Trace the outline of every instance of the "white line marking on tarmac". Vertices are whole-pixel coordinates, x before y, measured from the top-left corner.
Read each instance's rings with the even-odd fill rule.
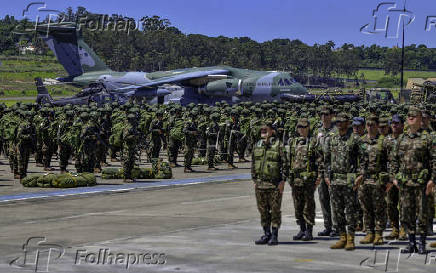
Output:
[[[245,195],[243,196],[239,196],[229,197],[219,198],[203,200],[195,201],[181,202],[180,204],[184,205],[189,204],[206,203],[210,202],[223,201],[235,199],[246,198],[253,197],[251,196]]]

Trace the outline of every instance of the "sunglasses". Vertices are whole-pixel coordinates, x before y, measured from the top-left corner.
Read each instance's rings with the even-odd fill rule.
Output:
[[[297,128],[301,128],[304,129],[309,127],[307,126],[297,126]]]

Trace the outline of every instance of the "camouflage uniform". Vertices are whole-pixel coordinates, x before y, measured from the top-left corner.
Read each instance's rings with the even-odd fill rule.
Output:
[[[328,174],[323,171],[318,171],[318,178],[320,179],[320,183],[318,189],[319,199],[323,215],[324,223],[325,230],[318,235],[322,236],[329,235],[331,232],[333,223],[332,222],[331,204],[330,195],[330,191],[328,186],[325,180]],[[317,164],[322,166],[324,159],[324,151],[326,138],[328,134],[332,131],[333,127],[332,125],[330,128],[319,127],[316,131],[315,129],[314,137],[316,140],[315,149],[316,147]],[[320,114],[330,114],[330,110],[326,108],[321,110]],[[324,169],[321,166],[320,170]]]
[[[82,129],[80,135],[80,144],[76,161],[76,168],[79,173],[86,172],[93,174],[96,162],[96,153],[95,149],[97,142],[97,135],[100,133],[96,125],[93,121],[89,119],[89,113],[82,113],[81,116],[83,123]]]
[[[364,224],[367,235],[360,243],[366,243],[383,244],[383,239],[382,235],[386,225],[386,208],[385,197],[386,185],[389,181],[389,176],[387,172],[387,153],[384,149],[383,142],[384,136],[378,136],[372,140],[367,134],[361,138],[360,153],[361,157],[360,164],[360,171],[363,176],[363,183],[360,185],[358,193],[359,200],[363,210]],[[372,123],[377,124],[376,118],[368,119],[368,124]],[[376,234],[374,238],[374,230]]]
[[[301,136],[290,140],[290,174],[290,184],[292,188],[292,196],[294,201],[295,215],[297,223],[300,227],[300,232],[294,238],[295,241],[300,239],[307,240],[312,240],[312,229],[315,224],[315,203],[314,194],[315,190],[316,170],[315,138],[306,138]],[[297,126],[309,126],[308,120],[304,118],[299,121]]]
[[[26,119],[31,118],[31,113],[26,111],[23,115],[23,118],[17,130],[17,146],[16,150],[17,152],[18,172],[20,176],[20,179],[26,177],[28,165],[30,154],[34,145],[35,139],[35,135],[36,133],[34,125]]]
[[[184,138],[183,129],[184,125],[184,121],[180,115],[180,110],[176,110],[176,116],[174,117],[170,117],[168,128],[168,134],[169,136],[168,145],[169,161],[171,165],[171,167],[175,167],[178,165],[177,162],[178,153],[183,143]]]
[[[232,118],[233,120],[228,122],[227,125],[226,131],[228,135],[227,160],[229,167],[234,168],[235,168],[234,163],[234,153],[235,151],[240,152],[238,149],[239,141],[242,137],[240,125],[238,117],[238,114],[236,110],[232,110]],[[243,158],[244,156],[240,154],[239,153],[239,158]]]
[[[403,252],[416,252],[416,233],[420,233],[420,246],[419,253],[425,253],[425,243],[427,231],[428,218],[427,197],[425,193],[427,182],[436,177],[436,150],[433,146],[433,141],[430,135],[425,131],[420,130],[415,133],[409,131],[402,134],[399,138],[394,150],[394,154],[391,173],[396,174],[395,177],[398,182],[400,187],[401,207],[401,221],[404,225],[409,237],[409,246]],[[410,107],[408,115],[412,117],[421,115],[420,109],[414,107]],[[418,220],[418,227],[415,221]]]
[[[163,126],[163,122],[160,118],[164,114],[158,110],[157,114],[156,112],[157,116],[151,123],[150,125],[150,129],[152,136],[152,140],[151,155],[152,159],[159,158],[160,151],[162,146],[162,141],[164,140],[164,136],[163,132],[164,132]]]
[[[341,137],[339,130],[335,130],[328,135],[326,140],[324,152],[324,163],[322,167],[325,173],[329,173],[331,184],[330,188],[331,192],[332,207],[332,211],[337,222],[337,229],[341,237],[339,242],[331,246],[331,248],[345,248],[350,250],[354,249],[354,235],[356,223],[355,199],[354,197],[355,193],[353,189],[357,171],[357,163],[359,155],[359,139],[353,135],[351,129]],[[348,122],[350,117],[345,113],[340,113],[336,121]]]
[[[56,150],[57,150],[57,146],[55,141],[57,136],[57,131],[58,127],[54,120],[54,112],[50,109],[47,110],[47,115],[42,122],[41,126],[39,127],[42,141],[42,148],[43,162],[44,170],[48,171],[53,169],[50,166],[52,157]]]
[[[257,243],[264,243],[276,244],[278,231],[281,225],[281,206],[282,194],[278,187],[281,181],[285,181],[288,177],[288,162],[285,148],[279,139],[271,137],[268,144],[262,140],[258,141],[254,147],[252,155],[252,163],[251,172],[252,178],[255,184],[255,190],[257,205],[261,218],[261,224],[264,230],[265,234]],[[271,225],[273,230],[272,236],[270,229]],[[275,242],[271,240],[275,237]]]
[[[58,132],[58,137],[59,153],[60,161],[59,163],[61,172],[65,172],[68,165],[68,161],[72,155],[73,151],[73,138],[72,131],[73,121],[73,117],[74,113],[71,111],[67,111],[67,118],[60,122]]]
[[[192,172],[192,170],[191,165],[195,150],[197,143],[197,135],[198,133],[197,128],[197,124],[194,118],[196,114],[196,111],[194,111],[190,113],[190,117],[185,121],[185,125],[183,131],[185,135],[185,149],[184,162],[185,172]]]
[[[209,125],[206,130],[207,142],[207,154],[208,168],[211,169],[215,169],[215,162],[216,146],[218,139],[217,139],[219,132],[219,126],[217,122],[219,118],[219,114],[215,113],[214,112],[211,116],[212,121]]]
[[[127,116],[129,124],[123,129],[122,138],[123,143],[122,146],[122,163],[124,174],[124,180],[129,181],[133,179],[132,174],[132,170],[133,170],[136,158],[136,154],[138,141],[138,131],[136,127],[136,118],[137,118],[135,114],[130,114]]]

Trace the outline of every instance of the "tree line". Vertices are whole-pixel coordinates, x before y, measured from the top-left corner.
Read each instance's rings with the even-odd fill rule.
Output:
[[[141,28],[133,29],[128,32],[122,31],[94,31],[85,25],[82,30],[84,39],[95,51],[114,71],[149,71],[164,70],[196,66],[230,65],[236,67],[261,70],[280,70],[291,71],[295,76],[310,75],[318,77],[328,77],[340,75],[357,78],[359,68],[365,68],[384,69],[386,73],[395,76],[400,72],[401,56],[401,48],[393,47],[382,47],[377,45],[365,46],[356,46],[348,43],[338,46],[332,41],[322,44],[308,45],[297,39],[276,39],[260,43],[248,37],[210,37],[199,34],[185,34],[171,24],[170,20],[156,16],[145,16],[140,20]],[[17,44],[30,42],[45,54],[50,54],[48,49],[39,38],[31,35],[24,39],[22,35],[14,35],[14,30],[30,26],[32,22],[25,20],[17,20],[12,16],[7,15],[0,19],[0,55],[18,55]],[[405,68],[417,70],[436,70],[436,49],[421,45],[413,44],[405,47]],[[88,12],[85,7],[80,7],[74,12],[70,7],[60,16],[58,20],[77,21],[84,17],[88,20],[98,20],[101,15]],[[109,17],[110,22],[125,22],[134,19],[114,14]]]

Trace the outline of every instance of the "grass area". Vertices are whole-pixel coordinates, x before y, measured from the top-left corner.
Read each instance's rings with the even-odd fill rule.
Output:
[[[360,69],[357,74],[360,79],[361,72],[365,75],[365,79],[367,80],[371,80],[378,81],[386,77],[390,78],[393,76],[387,75],[386,76],[384,70],[376,70]],[[407,83],[408,78],[423,78],[436,77],[436,72],[430,71],[405,71],[404,74],[404,82]],[[400,79],[400,75],[398,75],[393,78],[395,78]]]
[[[45,56],[37,56],[28,55],[24,56],[14,56],[10,57],[0,56],[0,61],[2,64],[0,67],[0,97],[35,96],[37,94],[34,82],[34,77],[49,78],[56,78],[67,74],[63,67],[59,64],[55,57]],[[46,86],[52,96],[67,96],[72,95],[81,89],[68,85],[59,85],[55,86]]]
[[[0,103],[4,104],[9,107],[14,105],[18,102],[23,103],[35,103],[35,100],[29,100],[31,99],[27,100],[1,100],[0,98]]]

